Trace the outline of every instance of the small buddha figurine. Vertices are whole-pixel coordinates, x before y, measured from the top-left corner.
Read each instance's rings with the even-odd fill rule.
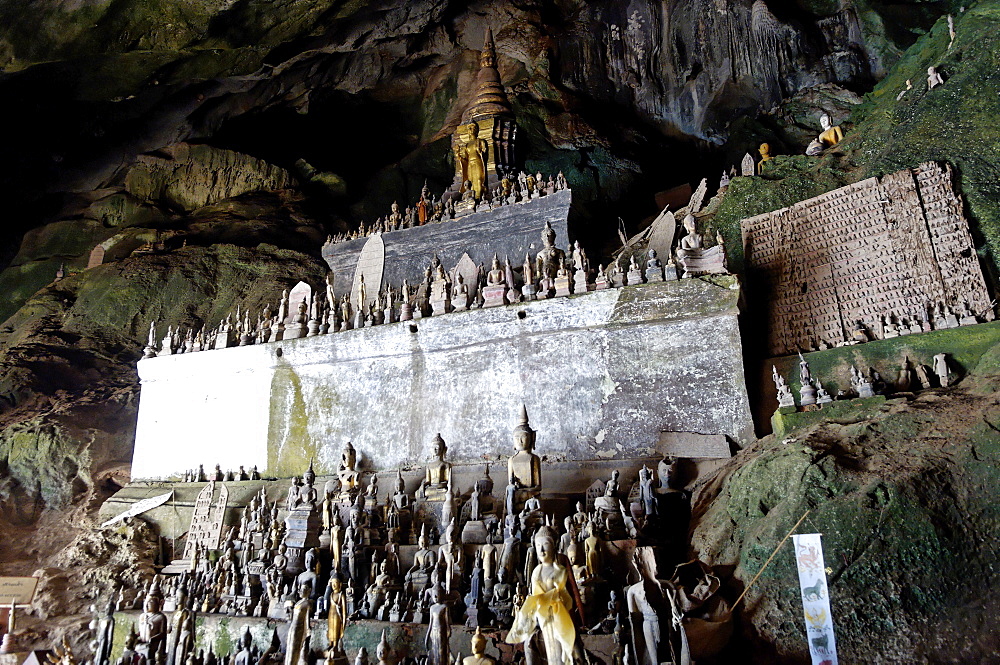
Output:
[[[703,236],[697,232],[696,225],[696,220],[693,214],[688,213],[683,220],[683,225],[687,233],[680,241],[678,253],[680,256],[682,251],[700,250],[703,246]]]
[[[495,254],[492,263],[491,269],[487,275],[487,286],[495,286],[505,284],[506,278],[505,272],[502,268],[497,254]]]
[[[341,644],[347,619],[346,595],[343,589],[342,580],[334,573],[330,578],[326,593],[327,621],[327,632],[329,656],[344,656]]]
[[[418,538],[418,549],[414,554],[412,566],[406,574],[405,580],[409,595],[420,594],[426,588],[431,572],[435,569],[437,561],[435,552],[428,547],[428,538],[426,524],[424,524]]]
[[[314,509],[318,501],[318,493],[314,486],[316,475],[313,469],[313,463],[311,459],[307,470],[303,475],[303,484],[299,491],[299,503],[303,508]]]
[[[613,470],[610,478],[605,487],[604,495],[595,499],[594,507],[605,512],[614,512],[618,510],[618,504],[617,495],[619,487],[620,470]]]
[[[351,442],[347,442],[342,452],[342,457],[338,473],[338,477],[341,484],[341,497],[351,496],[356,493],[359,485],[360,475],[356,468],[357,458],[356,452]]]
[[[656,506],[653,483],[652,471],[645,463],[639,472],[639,496],[644,515],[648,518],[656,514]]]
[[[542,233],[543,247],[536,256],[536,264],[535,277],[542,280],[541,295],[548,297],[548,292],[554,288],[554,280],[559,270],[563,267],[565,260],[565,252],[555,246],[556,232],[547,221]]]
[[[432,604],[429,611],[429,622],[427,631],[425,636],[424,645],[428,655],[427,665],[451,665],[449,650],[449,642],[451,634],[451,629],[449,617],[450,606],[445,602],[444,595],[439,587],[434,587],[431,596]]]
[[[391,665],[389,660],[391,651],[387,642],[385,630],[383,628],[380,641],[376,648],[377,665]]]
[[[586,530],[587,537],[584,541],[585,565],[588,579],[599,579],[603,570],[604,562],[604,546],[603,542],[596,532],[594,524],[591,520],[587,525]]]
[[[471,639],[471,643],[472,655],[465,657],[462,662],[462,665],[495,665],[496,660],[484,654],[487,644],[487,639],[481,632],[478,626]]]
[[[400,228],[402,221],[402,215],[400,211],[398,203],[395,200],[391,205],[391,212],[389,217],[390,229],[393,230]]]
[[[394,486],[394,492],[390,501],[396,506],[397,510],[406,510],[410,508],[410,497],[405,492],[405,482],[401,474],[401,470],[397,469],[397,475]]]
[[[533,451],[536,439],[536,432],[530,427],[526,407],[522,404],[521,411],[521,421],[514,430],[514,445],[516,453],[508,459],[508,476],[519,488],[528,489],[535,489],[540,487],[541,481],[540,458]]]
[[[757,166],[757,172],[759,176],[761,174],[765,163],[773,159],[773,157],[770,152],[770,148],[768,143],[762,143],[759,148],[759,152],[761,159]]]
[[[443,459],[447,452],[446,444],[439,432],[431,443],[434,459],[428,463],[425,469],[425,477],[421,487],[421,494],[426,497],[429,490],[443,491],[448,488],[451,478],[451,465]]]

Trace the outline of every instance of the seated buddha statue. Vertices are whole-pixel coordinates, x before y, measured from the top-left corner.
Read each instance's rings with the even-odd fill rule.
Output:
[[[421,494],[425,497],[434,493],[442,493],[447,490],[451,477],[451,464],[443,460],[447,452],[447,447],[439,432],[431,443],[434,457],[425,467],[425,477],[421,487]]]
[[[495,254],[492,263],[491,269],[488,273],[487,278],[487,286],[495,286],[505,284],[505,273],[500,264],[499,257]]]
[[[684,270],[682,277],[686,278],[704,274],[721,274],[726,272],[724,247],[721,243],[708,248],[704,247],[704,236],[697,231],[697,225],[694,215],[689,213],[682,222],[687,233],[680,241],[676,251],[677,262]]]
[[[825,147],[831,147],[843,140],[843,132],[840,126],[833,126],[829,115],[823,114],[820,118],[820,123],[823,131],[819,135],[818,140]]]

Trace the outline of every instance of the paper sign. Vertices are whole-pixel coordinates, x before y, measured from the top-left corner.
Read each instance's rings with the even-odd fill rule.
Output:
[[[154,497],[141,500],[132,505],[128,510],[108,520],[101,524],[101,528],[109,526],[129,517],[135,516],[159,506],[167,502],[173,494],[173,491]]]
[[[0,605],[9,605],[12,603],[16,603],[20,605],[27,605],[32,602],[39,579],[35,577],[0,577]]]
[[[809,648],[813,665],[838,665],[835,640],[821,539],[821,534],[793,535],[793,539]]]

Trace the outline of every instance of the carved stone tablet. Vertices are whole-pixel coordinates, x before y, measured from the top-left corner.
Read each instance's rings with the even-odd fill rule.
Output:
[[[88,269],[103,264],[106,251],[102,244],[99,244],[94,247],[90,254],[87,267]]]
[[[290,325],[295,317],[298,313],[299,304],[305,299],[306,303],[309,304],[312,294],[312,288],[304,282],[299,281],[292,289],[289,293],[288,302],[288,314],[284,322],[286,326]]]
[[[455,267],[453,271],[453,282],[457,282],[457,275],[461,275],[465,285],[469,287],[471,293],[477,284],[478,274],[478,268],[475,262],[471,258],[468,253],[464,253]]]
[[[356,310],[359,304],[361,276],[364,275],[366,295],[366,304],[373,302],[377,296],[382,284],[385,258],[385,246],[381,234],[373,234],[363,246],[355,271],[351,289],[351,301]]]

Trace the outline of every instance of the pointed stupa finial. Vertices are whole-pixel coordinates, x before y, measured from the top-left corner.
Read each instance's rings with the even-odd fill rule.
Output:
[[[497,58],[492,29],[487,29],[480,61],[480,69],[477,74],[475,95],[462,117],[462,123],[476,122],[482,119],[499,116],[512,116],[512,109],[502,84],[497,66]]]
[[[488,27],[485,35],[483,47],[481,55],[481,67],[496,67],[496,53],[492,29]]]

